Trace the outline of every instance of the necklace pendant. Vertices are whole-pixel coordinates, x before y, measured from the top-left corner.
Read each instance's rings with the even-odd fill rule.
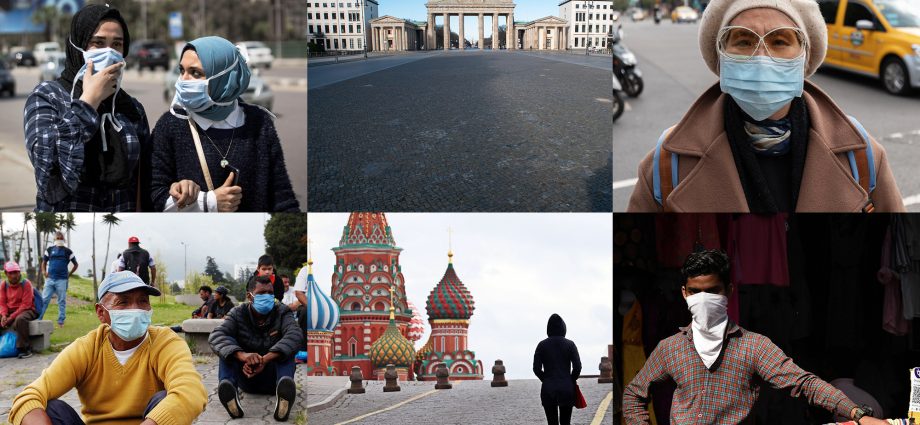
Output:
[[[228,160],[224,159],[223,158],[220,162],[220,164],[222,168],[226,168],[229,163]]]

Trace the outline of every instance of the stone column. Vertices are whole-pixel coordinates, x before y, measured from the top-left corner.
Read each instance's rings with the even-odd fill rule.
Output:
[[[450,38],[450,13],[444,13],[444,49],[449,50],[451,45]]]
[[[377,50],[375,33],[376,35],[376,29],[372,27],[371,26],[370,32],[371,36],[370,37],[372,45],[371,44],[371,48],[374,52],[375,51]]]
[[[461,51],[465,49],[464,36],[465,38],[464,27],[464,15],[461,11],[459,14],[459,42],[458,47]]]
[[[484,48],[484,17],[483,13],[479,13],[478,16],[479,39],[479,43],[478,48],[481,50],[485,49]]]
[[[506,36],[506,45],[509,50],[516,48],[516,32],[514,28],[514,16],[512,11],[507,15]]]
[[[492,44],[492,49],[496,51],[499,47],[499,36],[498,19],[500,15],[496,12],[493,16],[493,21]]]
[[[428,24],[426,28],[426,50],[435,50],[436,48],[435,15],[430,13],[428,15]]]
[[[538,27],[538,40],[539,50],[545,50],[546,46],[546,27]]]
[[[558,50],[559,46],[559,31],[557,25],[552,28],[553,34],[552,50]]]

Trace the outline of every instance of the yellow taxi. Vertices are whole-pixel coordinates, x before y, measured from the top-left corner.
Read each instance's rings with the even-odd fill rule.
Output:
[[[817,0],[828,29],[828,50],[824,65],[879,78],[888,92],[900,95],[908,94],[915,88],[920,88],[920,0]]]

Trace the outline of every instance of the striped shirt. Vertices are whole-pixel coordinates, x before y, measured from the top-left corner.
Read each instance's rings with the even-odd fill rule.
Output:
[[[692,342],[692,333],[689,327],[680,328],[680,332],[660,342],[651,354],[642,369],[625,389],[623,399],[624,418],[627,424],[648,424],[649,383],[672,379],[677,387],[672,401],[670,422],[676,424],[741,424],[751,411],[759,392],[756,378],[777,389],[789,389],[793,397],[805,396],[809,403],[848,418],[851,410],[857,406],[839,390],[812,374],[801,369],[765,336],[745,330],[730,321],[719,358],[710,370],[705,367]]]
[[[24,124],[26,148],[34,168],[37,190],[35,211],[103,211],[108,212],[135,211],[137,204],[137,184],[129,184],[123,189],[109,188],[80,183],[85,160],[85,143],[91,140],[100,127],[101,117],[90,105],[78,99],[71,99],[69,91],[56,81],[41,82],[26,101],[24,112]],[[129,169],[136,170],[141,154],[141,146],[150,142],[150,130],[142,104],[134,100],[142,119],[134,123],[116,110],[116,117],[124,127],[120,133],[125,147]],[[132,180],[136,178],[136,173],[132,173]]]

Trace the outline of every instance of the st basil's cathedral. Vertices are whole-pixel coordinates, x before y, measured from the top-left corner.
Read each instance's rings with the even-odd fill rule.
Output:
[[[312,260],[308,261],[307,320],[308,351],[307,376],[349,375],[353,366],[358,366],[364,378],[382,380],[387,364],[395,365],[400,380],[436,380],[435,369],[441,362],[447,365],[451,380],[483,380],[483,366],[468,345],[468,326],[475,307],[473,297],[459,278],[453,264],[453,253],[449,251],[447,268],[442,279],[431,291],[425,303],[431,331],[426,343],[416,352],[413,342],[421,340],[424,330],[420,315],[406,297],[405,282],[399,260],[402,249],[397,246],[384,212],[352,212],[343,230],[338,246],[332,249],[336,258],[329,296],[320,289],[312,274]]]

